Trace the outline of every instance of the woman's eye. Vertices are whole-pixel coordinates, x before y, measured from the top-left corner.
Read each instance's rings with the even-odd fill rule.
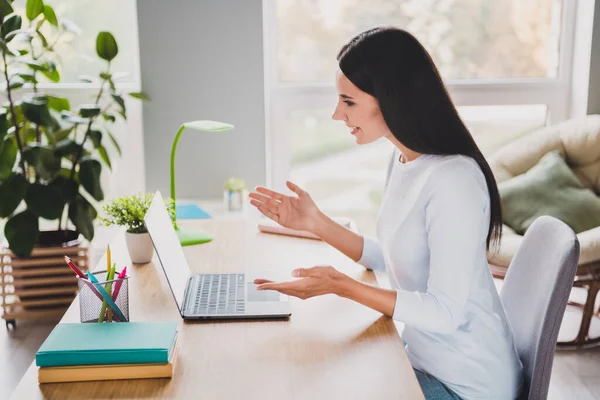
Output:
[[[355,105],[355,103],[351,101],[347,100],[342,101],[349,106],[351,106]]]

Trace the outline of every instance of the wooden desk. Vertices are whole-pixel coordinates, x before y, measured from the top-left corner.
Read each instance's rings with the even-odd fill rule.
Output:
[[[153,263],[129,267],[130,313],[131,321],[181,321],[179,342],[180,348],[173,378],[53,384],[38,385],[35,361],[30,367],[11,396],[15,399],[136,398],[223,399],[423,399],[421,391],[392,320],[354,302],[331,295],[305,300],[290,298],[293,313],[289,320],[269,321],[201,322],[183,322],[179,314],[156,256]],[[205,220],[193,224],[214,234],[215,240],[207,244],[184,248],[191,267],[195,272],[269,271],[288,278],[293,268],[319,265],[332,265],[354,278],[374,284],[374,275],[322,242],[259,233],[254,223],[246,220]],[[122,232],[111,245],[113,259],[119,265],[130,264]],[[76,298],[61,322],[79,322],[79,306]],[[103,268],[105,260],[101,260],[98,269]]]

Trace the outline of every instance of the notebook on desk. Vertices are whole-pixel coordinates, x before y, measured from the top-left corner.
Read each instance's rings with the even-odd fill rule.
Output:
[[[166,378],[171,378],[173,375],[174,367],[179,349],[176,342],[168,363],[121,364],[95,365],[61,366],[55,367],[42,367],[38,368],[38,383],[54,383],[71,382],[94,381],[137,379]]]
[[[35,360],[38,367],[120,364],[157,363],[168,363],[177,337],[177,322],[129,322],[127,323],[62,323],[57,325],[42,345],[36,354]]]

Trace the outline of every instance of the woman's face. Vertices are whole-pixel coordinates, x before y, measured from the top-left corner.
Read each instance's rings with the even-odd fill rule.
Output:
[[[344,121],[355,137],[358,144],[366,144],[371,143],[383,137],[391,136],[391,132],[385,122],[378,102],[376,98],[362,91],[351,82],[339,69],[336,75],[336,88],[338,95],[338,102],[335,110],[332,116],[334,120]]]

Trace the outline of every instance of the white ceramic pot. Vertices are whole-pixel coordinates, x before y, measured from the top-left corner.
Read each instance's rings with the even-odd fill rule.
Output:
[[[132,233],[126,232],[125,234],[126,242],[131,260],[134,263],[142,264],[150,262],[152,260],[154,248],[150,237],[148,233]]]

